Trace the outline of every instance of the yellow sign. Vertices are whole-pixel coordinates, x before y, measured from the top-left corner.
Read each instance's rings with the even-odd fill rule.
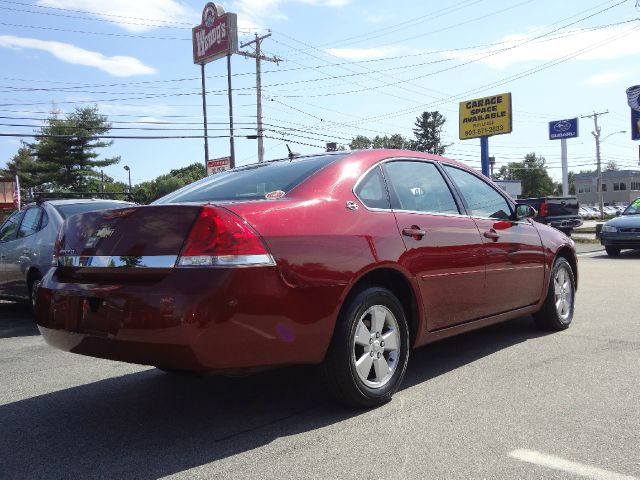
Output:
[[[506,93],[462,102],[459,105],[459,137],[461,140],[495,135],[511,133],[512,129],[512,117],[511,94]]]

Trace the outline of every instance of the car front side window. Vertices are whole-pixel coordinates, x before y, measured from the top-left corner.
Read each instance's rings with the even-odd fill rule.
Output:
[[[506,220],[512,218],[512,210],[508,201],[497,191],[490,185],[475,175],[462,169],[445,165],[444,167],[447,173],[452,179],[466,202],[470,215],[477,217],[488,218],[492,218]]]

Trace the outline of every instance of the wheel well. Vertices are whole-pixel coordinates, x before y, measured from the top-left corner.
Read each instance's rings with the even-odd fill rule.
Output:
[[[387,289],[395,295],[404,309],[407,318],[411,344],[415,340],[419,321],[419,311],[414,293],[408,280],[403,274],[396,270],[387,268],[380,268],[367,273],[354,284],[345,300],[344,305],[353,296],[357,294],[364,289],[371,286],[379,286]]]
[[[559,250],[556,257],[561,257],[566,259],[569,263],[573,271],[575,283],[575,287],[577,291],[578,285],[578,277],[577,260],[572,250],[568,247],[564,247]]]
[[[31,285],[34,280],[38,278],[42,278],[42,275],[39,270],[35,268],[31,268],[28,273],[27,276],[27,285],[29,289],[31,289]]]

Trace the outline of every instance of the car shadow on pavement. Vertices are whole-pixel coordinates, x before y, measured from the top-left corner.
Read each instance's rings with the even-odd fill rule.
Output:
[[[5,338],[40,335],[36,323],[36,322],[30,307],[27,303],[3,302],[0,302],[0,339]]]
[[[402,388],[408,388],[449,372],[501,350],[529,340],[548,335],[554,332],[541,330],[536,327],[532,318],[527,316],[476,330],[427,345],[412,351],[410,362],[403,384]]]
[[[7,478],[156,478],[176,473],[269,445],[277,439],[315,430],[317,435],[333,435],[332,431],[320,429],[368,412],[340,407],[328,399],[314,368],[302,366],[283,368],[244,378],[208,377],[168,374],[152,369],[66,389],[0,406],[0,476]],[[540,335],[528,317],[470,333],[419,349],[413,353],[403,388],[407,388],[449,372],[498,351]]]
[[[591,256],[591,258],[600,260],[603,259],[614,261],[623,261],[636,260],[640,260],[640,248],[635,250],[624,250],[620,252],[619,256],[614,257],[610,256],[603,252],[603,255],[597,255]]]

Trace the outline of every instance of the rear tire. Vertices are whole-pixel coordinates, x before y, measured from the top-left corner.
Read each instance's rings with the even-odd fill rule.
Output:
[[[558,257],[555,261],[551,272],[547,295],[541,309],[533,315],[535,321],[538,327],[545,330],[559,331],[568,328],[572,320],[574,312],[575,296],[575,276],[571,266],[567,260],[562,257]]]
[[[621,249],[617,247],[614,247],[606,246],[605,249],[608,256],[615,257],[619,256]]]
[[[41,273],[34,273],[29,280],[28,287],[30,304],[33,313],[37,312],[36,311],[36,306],[38,287],[39,289],[42,279]]]
[[[330,391],[337,400],[349,406],[364,408],[379,406],[391,400],[393,394],[398,390],[405,373],[409,355],[409,335],[407,321],[403,308],[393,293],[382,287],[369,287],[359,292],[345,303],[338,318],[331,344],[324,362],[321,366],[321,372]]]

